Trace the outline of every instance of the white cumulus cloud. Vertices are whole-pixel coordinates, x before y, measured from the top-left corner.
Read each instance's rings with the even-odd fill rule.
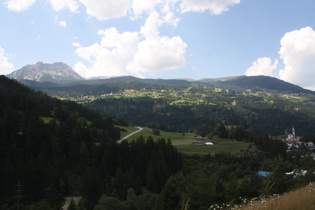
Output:
[[[4,49],[0,47],[0,74],[4,74],[5,75],[10,73],[14,70],[14,66],[10,63],[8,62],[8,58],[6,56],[4,52]]]
[[[98,35],[102,36],[101,42],[85,47],[81,46],[80,43],[73,43],[73,46],[77,47],[76,54],[88,63],[87,66],[81,62],[77,63],[74,69],[80,74],[85,77],[108,76],[113,76],[130,75],[141,76],[141,72],[165,71],[183,67],[186,61],[184,56],[187,45],[181,38],[177,36],[173,37],[161,36],[157,27],[167,23],[158,13],[152,12],[143,27],[141,27],[141,32],[127,32],[119,33],[116,28],[112,28],[104,30],[100,30]]]
[[[149,12],[153,11],[156,6],[156,5],[161,4],[161,3],[166,0],[144,0],[146,1],[140,0],[133,0],[132,3],[132,8],[135,15],[137,16],[143,13],[144,12]]]
[[[145,12],[151,13],[152,12],[156,10],[156,7],[160,7],[163,11],[163,8],[168,7],[173,9],[171,10],[174,10],[176,2],[180,1],[178,0],[144,0],[146,1],[140,0],[133,0],[132,3],[131,7],[133,12],[135,16],[138,16]]]
[[[160,17],[160,15],[156,12],[151,12],[145,24],[141,29],[141,33],[145,39],[138,44],[138,50],[134,57],[134,59],[129,68],[135,71],[147,72],[160,71],[165,71],[174,69],[179,68],[185,66],[186,61],[185,56],[185,52],[187,45],[179,36],[171,37],[164,36],[160,36],[158,27],[164,24],[174,23],[171,18],[171,20],[164,17],[168,14],[167,12],[165,16]]]
[[[102,37],[101,42],[86,47],[82,47],[79,43],[73,43],[73,45],[78,47],[76,51],[77,55],[89,63],[85,65],[80,62],[75,65],[74,69],[80,74],[85,77],[110,76],[118,76],[130,74],[131,73],[127,71],[127,67],[136,52],[139,41],[139,36],[137,32],[129,32],[119,33],[116,28],[110,28],[110,29],[98,31]]]
[[[186,12],[203,12],[208,10],[209,11],[213,14],[218,15],[229,9],[229,7],[234,5],[240,3],[240,0],[182,0],[182,2],[180,6],[181,7],[181,11],[185,13]]]
[[[144,12],[149,13],[154,11],[165,12],[166,7],[168,11],[168,15],[167,18],[171,17],[174,20],[173,16],[175,11],[181,11],[182,13],[189,12],[200,12],[209,11],[213,14],[218,15],[227,10],[234,5],[240,3],[240,0],[143,0],[75,0],[45,0],[49,2],[54,10],[59,11],[63,9],[68,9],[72,12],[76,12],[80,6],[85,6],[87,14],[100,20],[105,20],[123,17],[123,16],[138,17]],[[28,9],[37,0],[6,0],[5,4],[8,9],[19,12]]]
[[[74,0],[48,0],[52,6],[54,10],[59,11],[63,9],[64,9],[68,8],[71,12],[75,12],[79,8],[78,1]]]
[[[266,57],[262,57],[264,58],[259,58],[254,62],[253,62],[251,67],[248,68],[245,73],[246,76],[257,76],[261,75],[270,76],[274,76],[274,72],[277,68],[278,64],[278,60],[275,60],[275,61],[273,64],[271,59]]]
[[[315,31],[310,27],[306,27],[299,30],[292,31],[285,34],[281,40],[280,56],[283,60],[284,65],[284,69],[280,70],[279,75],[280,79],[290,82],[309,89],[315,90]]]
[[[186,62],[184,54],[187,47],[187,44],[178,36],[170,38],[165,36],[155,38],[151,39],[145,40],[139,43],[138,47],[138,51],[134,58],[134,71],[148,72],[161,71],[165,71],[174,69],[184,67]]]
[[[35,3],[36,0],[9,0],[5,2],[6,7],[10,10],[14,11],[19,12],[26,10],[34,3]]]
[[[105,20],[109,19],[122,17],[126,15],[128,10],[129,10],[131,4],[131,0],[80,0],[80,1],[86,8],[86,13],[90,15],[97,18],[99,20]]]

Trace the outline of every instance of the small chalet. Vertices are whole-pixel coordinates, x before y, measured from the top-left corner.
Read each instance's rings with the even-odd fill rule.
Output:
[[[206,137],[197,136],[193,142],[192,143],[192,144],[197,145],[208,145],[210,146],[215,144],[208,138]]]

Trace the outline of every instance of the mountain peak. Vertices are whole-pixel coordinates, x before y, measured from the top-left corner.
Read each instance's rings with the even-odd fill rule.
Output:
[[[20,69],[15,71],[8,75],[6,75],[10,78],[20,80],[31,80],[41,82],[55,82],[68,80],[80,80],[84,79],[69,66],[67,64],[60,62],[56,62],[52,64],[49,64],[41,62],[37,62],[36,64],[30,64],[25,66]]]

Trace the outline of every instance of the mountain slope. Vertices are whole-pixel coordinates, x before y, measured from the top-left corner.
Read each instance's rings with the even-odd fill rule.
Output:
[[[18,80],[32,80],[42,82],[55,82],[73,80],[82,80],[84,79],[69,66],[68,65],[61,62],[54,63],[52,64],[48,64],[40,62],[37,63],[33,65],[27,65],[20,69],[11,73],[12,74],[6,75],[10,78]]]
[[[273,77],[265,76],[238,76],[240,77],[235,77],[216,79],[207,79],[201,80],[201,82],[205,82],[209,84],[211,84],[215,86],[219,86],[228,89],[232,89],[239,90],[243,91],[248,89],[254,92],[261,91],[270,91],[282,93],[297,93],[314,94],[314,92],[303,88],[298,86]]]
[[[72,195],[83,196],[83,209],[94,209],[102,194],[117,192],[117,199],[127,195],[127,189],[132,189],[136,192],[142,193],[142,189],[147,189],[155,193],[159,193],[170,176],[182,168],[181,156],[170,142],[160,139],[156,143],[149,139],[146,142],[143,138],[136,142],[130,143],[126,141],[120,144],[115,143],[119,138],[120,129],[114,126],[111,118],[100,114],[71,101],[62,101],[48,96],[41,92],[36,92],[14,80],[10,80],[4,76],[0,76],[0,209],[16,209],[18,200],[21,209],[60,209],[63,198]],[[147,174],[155,174],[155,176],[147,176]],[[153,185],[146,183],[158,183]]]
[[[238,91],[263,92],[269,92],[281,94],[306,94],[315,95],[315,92],[276,78],[267,76],[242,76],[211,79],[204,79],[196,81],[190,81],[182,79],[142,79],[130,76],[123,77],[118,77],[105,79],[91,80],[77,80],[70,83],[63,83],[60,80],[59,83],[45,82],[40,82],[36,83],[25,80],[21,82],[34,88],[49,92],[49,90],[43,88],[56,88],[60,91],[67,91],[71,90],[71,92],[79,86],[84,86],[84,92],[79,94],[85,94],[90,92],[97,95],[98,90],[100,87],[103,91],[103,86],[114,86],[116,87],[110,91],[116,90],[146,88],[152,89],[170,88],[183,89],[202,84],[208,86]]]

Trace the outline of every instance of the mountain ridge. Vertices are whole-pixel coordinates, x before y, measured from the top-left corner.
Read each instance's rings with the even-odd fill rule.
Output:
[[[19,80],[29,80],[41,82],[55,82],[77,80],[82,80],[84,79],[69,66],[67,64],[60,62],[56,62],[52,64],[42,63],[44,62],[38,62],[35,64],[30,64],[25,66],[20,69],[13,72],[7,75],[8,78]]]
[[[209,79],[194,80],[180,79],[143,79],[131,76],[125,76],[121,77],[117,77],[104,79],[90,80],[73,80],[45,81],[43,82],[31,80],[18,80],[22,83],[33,88],[38,89],[50,87],[60,88],[65,87],[69,88],[80,85],[89,86],[93,87],[106,84],[118,82],[123,83],[127,86],[136,83],[150,84],[161,85],[168,85],[182,87],[187,87],[187,88],[193,84],[201,84],[209,86],[237,91],[258,92],[269,92],[283,94],[306,94],[315,95],[315,92],[311,90],[305,89],[299,86],[276,78],[265,76],[238,76],[225,78]]]
[[[203,79],[199,81],[215,85],[220,86],[227,89],[238,89],[242,91],[246,91],[246,90],[250,89],[255,92],[262,91],[267,91],[265,90],[273,91],[293,93],[297,93],[314,94],[314,91],[306,89],[303,88],[297,85],[290,83],[280,79],[273,77],[261,75],[257,76],[248,76],[242,75],[244,76],[229,77],[225,78],[211,79]]]
[[[75,72],[71,67],[64,63],[60,62],[56,62],[52,64],[47,64],[42,62],[38,62],[34,64],[27,65],[5,76],[15,79],[28,86],[38,89],[50,87],[54,87],[67,86],[68,88],[72,86],[83,85],[92,86],[105,84],[109,82],[138,83],[136,82],[147,83],[152,83],[160,85],[178,85],[182,87],[188,86],[194,83],[202,84],[210,86],[238,91],[283,93],[294,94],[308,94],[315,95],[315,92],[311,90],[305,89],[299,86],[279,79],[274,77],[259,75],[261,76],[244,76],[246,75],[215,78],[204,78],[199,80],[185,79],[157,79],[145,78],[145,79],[132,76],[126,76],[103,78],[85,79]]]

